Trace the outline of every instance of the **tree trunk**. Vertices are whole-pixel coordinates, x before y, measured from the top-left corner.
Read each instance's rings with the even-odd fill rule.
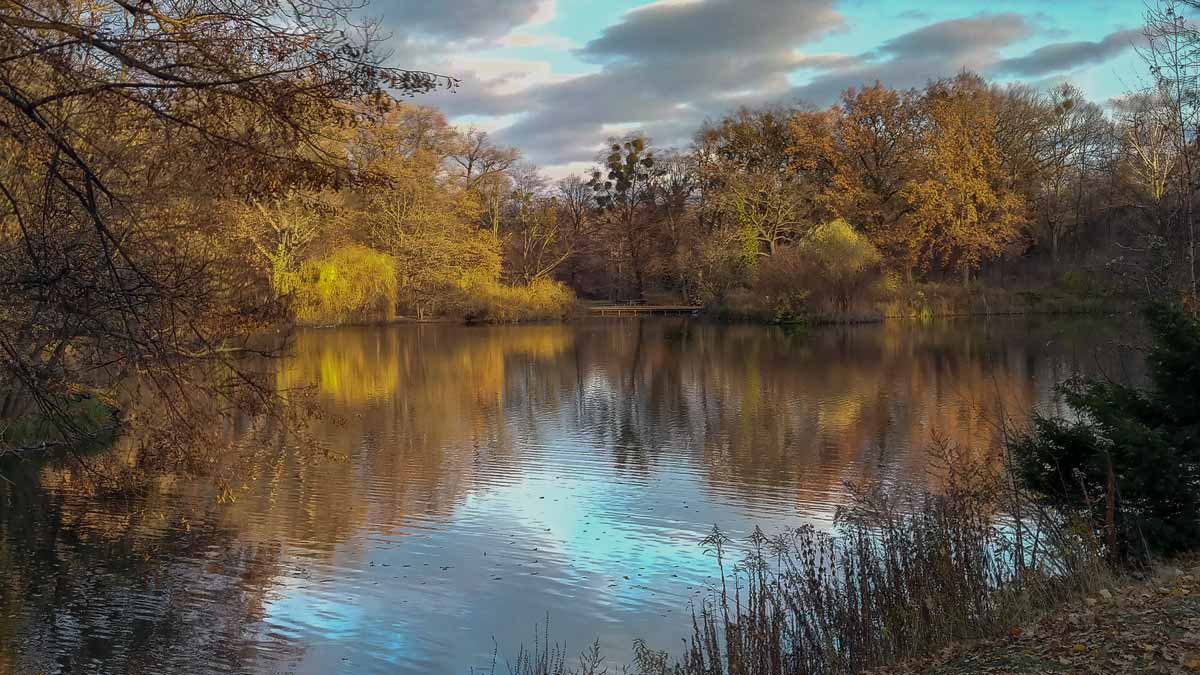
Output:
[[[1117,554],[1117,536],[1115,519],[1116,507],[1116,489],[1115,474],[1111,457],[1108,457],[1105,514],[1105,526],[1107,543],[1110,559],[1114,561]]]

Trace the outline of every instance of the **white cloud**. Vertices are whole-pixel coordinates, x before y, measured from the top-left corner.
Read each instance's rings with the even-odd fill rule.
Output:
[[[538,26],[547,24],[553,21],[557,18],[557,0],[542,0],[526,25],[529,26]]]
[[[498,43],[501,47],[518,48],[541,48],[559,51],[567,51],[578,48],[578,44],[564,37],[551,34],[541,35],[519,32],[513,32],[500,39]]]

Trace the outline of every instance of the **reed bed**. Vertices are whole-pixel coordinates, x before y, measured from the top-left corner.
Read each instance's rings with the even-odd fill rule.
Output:
[[[938,440],[931,451],[941,468],[938,492],[907,493],[874,486],[851,486],[851,505],[840,510],[833,531],[804,527],[769,536],[759,529],[741,546],[716,527],[702,542],[720,569],[721,584],[692,609],[690,642],[684,654],[670,656],[635,640],[633,663],[617,665],[606,662],[595,643],[573,660],[563,646],[550,643],[548,622],[531,649],[522,647],[516,660],[506,664],[513,675],[597,675],[610,672],[649,675],[830,675],[857,672],[932,653],[952,641],[983,637],[1009,631],[1065,598],[1093,591],[1110,578],[1091,529],[1040,507],[1016,486],[1002,456],[978,460],[962,449]]]

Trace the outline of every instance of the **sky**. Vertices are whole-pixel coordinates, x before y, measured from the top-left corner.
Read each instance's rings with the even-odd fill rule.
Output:
[[[382,21],[395,65],[450,75],[462,81],[456,91],[421,95],[415,102],[438,107],[457,125],[487,130],[498,143],[519,147],[528,159],[553,177],[588,171],[608,137],[642,129],[658,147],[685,147],[700,124],[743,105],[804,103],[822,108],[833,103],[845,88],[879,82],[904,89],[969,68],[1000,82],[1022,81],[1045,88],[1066,80],[1080,87],[1091,99],[1102,102],[1143,85],[1146,69],[1133,49],[1141,40],[1143,0],[477,0],[372,0],[368,11]]]

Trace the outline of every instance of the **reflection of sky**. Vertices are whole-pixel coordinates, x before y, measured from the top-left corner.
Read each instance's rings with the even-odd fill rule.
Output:
[[[303,332],[281,376],[294,385],[313,383],[340,420],[314,423],[315,441],[347,459],[330,461],[297,445],[265,449],[237,502],[217,504],[209,482],[179,480],[139,505],[138,516],[63,482],[63,500],[28,509],[0,508],[0,542],[32,553],[0,567],[0,585],[23,590],[0,598],[13,638],[0,629],[0,661],[15,649],[24,664],[90,660],[98,673],[129,672],[128,657],[152,629],[156,648],[139,651],[154,672],[245,673],[244,659],[258,659],[256,672],[343,673],[488,672],[495,637],[499,647],[498,673],[550,612],[552,642],[565,641],[570,655],[599,638],[604,653],[623,662],[635,637],[677,654],[688,625],[688,601],[718,579],[698,541],[716,524],[740,541],[758,524],[768,533],[809,521],[823,528],[845,492],[841,481],[863,475],[899,482],[927,480],[922,445],[934,428],[971,440],[996,432],[971,411],[1003,392],[1013,414],[1045,404],[1054,383],[1080,369],[1137,374],[1123,364],[1097,360],[1095,349],[1124,327],[1070,322],[969,322],[821,330],[789,337],[774,329],[665,320],[472,330],[443,326]],[[54,576],[67,567],[92,573]]]
[[[267,622],[308,647],[302,672],[408,672],[454,670],[485,666],[493,648],[492,637],[508,648],[532,639],[534,628],[549,612],[554,636],[570,637],[576,649],[598,636],[607,655],[628,655],[633,634],[662,649],[676,648],[688,623],[668,618],[688,611],[688,599],[714,581],[715,562],[698,543],[717,522],[736,538],[746,537],[763,513],[710,488],[702,472],[677,449],[659,449],[663,469],[639,474],[618,471],[612,467],[611,449],[593,446],[552,426],[553,435],[521,442],[522,472],[482,480],[479,489],[470,491],[443,525],[370,540],[367,551],[360,551],[362,541],[341,547],[332,560],[303,583],[282,589],[267,610]],[[794,513],[773,515],[772,526],[797,525],[807,520]]]
[[[683,408],[651,408],[643,401],[630,402],[628,363],[600,354],[582,383],[556,381],[551,363],[522,362],[504,375],[503,431],[485,437],[499,439],[476,449],[459,437],[437,447],[431,469],[429,456],[409,457],[412,429],[380,433],[368,419],[347,491],[346,498],[391,505],[402,490],[415,491],[418,503],[442,505],[429,513],[407,513],[405,522],[373,522],[338,545],[331,556],[294,556],[289,562],[301,575],[277,586],[267,607],[264,633],[302,646],[304,655],[296,670],[302,673],[465,672],[489,668],[494,642],[499,645],[500,673],[520,643],[529,643],[549,612],[552,642],[565,640],[572,655],[598,637],[604,653],[620,661],[629,655],[633,637],[644,638],[650,647],[678,652],[688,627],[688,601],[713,583],[716,565],[698,543],[715,524],[740,541],[758,524],[769,532],[810,522],[824,528],[842,496],[839,485],[874,460],[867,456],[902,419],[923,426],[933,412],[904,397],[914,385],[905,379],[922,367],[940,374],[927,385],[939,391],[929,399],[939,412],[971,371],[963,364],[988,357],[978,349],[887,374],[886,365],[847,365],[831,359],[855,360],[855,353],[831,352],[813,339],[804,351],[730,351],[737,364],[706,389],[687,377],[719,365],[716,351],[671,384],[684,393]],[[688,408],[756,406],[768,398],[804,426],[788,430],[791,445],[780,448],[775,437],[752,428],[766,420],[740,416],[685,419]],[[871,408],[841,375],[848,369],[881,391],[886,424],[852,439]],[[717,457],[703,453],[703,436],[716,443],[761,443],[754,467],[713,466],[738,461],[737,447]],[[371,475],[372,462],[392,454],[402,475]],[[852,438],[850,448],[813,448],[819,439],[806,433]],[[432,497],[449,482],[445,471],[470,471],[452,478],[458,492],[451,500]],[[778,371],[807,367],[798,390]],[[901,432],[888,462],[911,450]],[[741,428],[709,428],[713,420],[727,420]],[[651,346],[663,336],[650,334]]]

